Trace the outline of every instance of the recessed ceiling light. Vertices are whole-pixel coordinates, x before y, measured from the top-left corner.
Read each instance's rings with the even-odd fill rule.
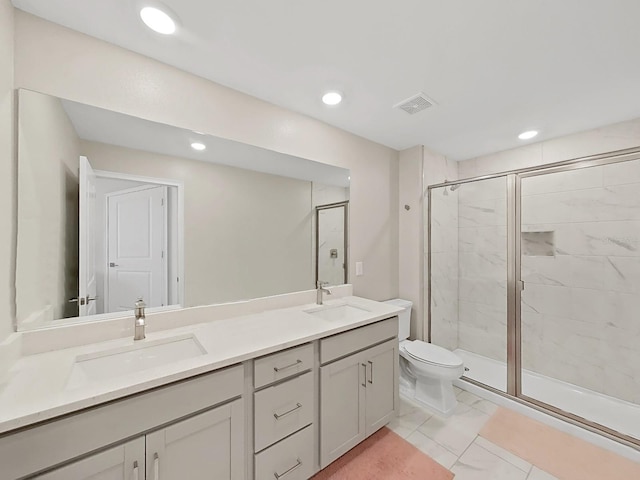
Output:
[[[160,34],[169,35],[175,33],[176,29],[176,22],[166,12],[154,7],[145,7],[140,10],[140,16],[143,22],[151,29]]]
[[[522,140],[526,140],[531,139],[538,135],[539,132],[534,130],[530,130],[532,131],[526,131],[518,135],[518,138]]]
[[[206,145],[202,143],[198,142],[193,142],[192,144],[191,142],[191,146],[194,150],[201,151],[202,151],[206,149]]]
[[[342,100],[342,96],[339,92],[331,91],[333,92],[328,92],[323,95],[322,100],[326,105],[334,106],[339,104]]]

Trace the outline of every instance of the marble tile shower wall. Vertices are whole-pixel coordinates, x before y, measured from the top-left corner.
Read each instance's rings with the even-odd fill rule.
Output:
[[[522,314],[523,368],[634,403],[640,402],[640,254],[640,160],[522,179],[522,232],[548,232],[543,238],[551,239],[551,255],[522,255],[522,273],[526,286],[523,293]]]
[[[451,350],[458,348],[458,299],[459,295],[458,268],[458,251],[459,235],[458,226],[459,220],[458,191],[451,191],[449,186],[432,190],[431,201],[431,306],[431,332],[433,342]]]
[[[507,194],[505,176],[461,185],[459,189],[458,234],[458,279],[459,283],[458,308],[458,344],[459,348],[506,363],[507,301]]]

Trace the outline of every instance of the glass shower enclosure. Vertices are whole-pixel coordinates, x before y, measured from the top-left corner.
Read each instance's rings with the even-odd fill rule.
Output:
[[[429,341],[455,351],[465,362],[464,380],[522,401],[638,448],[640,438],[640,151],[633,150],[507,173],[428,186],[428,271],[427,308]]]

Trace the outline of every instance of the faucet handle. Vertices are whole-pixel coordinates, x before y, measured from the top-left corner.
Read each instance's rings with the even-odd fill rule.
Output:
[[[134,316],[135,314],[136,319],[145,318],[145,311],[146,305],[142,297],[139,297],[137,301],[135,303]]]

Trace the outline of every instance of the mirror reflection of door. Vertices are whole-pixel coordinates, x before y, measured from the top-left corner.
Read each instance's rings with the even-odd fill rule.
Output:
[[[348,283],[347,260],[347,209],[348,201],[335,204],[316,206],[316,281],[325,282],[331,285],[339,285]]]
[[[132,310],[137,298],[142,297],[149,307],[160,307],[179,303],[177,258],[178,254],[177,187],[144,181],[137,177],[93,170],[87,157],[80,158],[79,247],[79,271],[78,298],[72,300],[78,304],[78,315],[83,316]]]
[[[107,265],[105,306],[108,312],[125,311],[130,310],[138,298],[142,298],[149,307],[163,306],[167,304],[168,291],[167,286],[167,266],[165,255],[167,240],[167,211],[165,207],[167,195],[167,186],[158,186],[147,185],[107,194]]]
[[[87,157],[81,156],[79,164],[79,272],[78,298],[70,300],[78,304],[78,316],[88,316],[96,313],[97,286],[95,253],[96,239],[96,175]]]

